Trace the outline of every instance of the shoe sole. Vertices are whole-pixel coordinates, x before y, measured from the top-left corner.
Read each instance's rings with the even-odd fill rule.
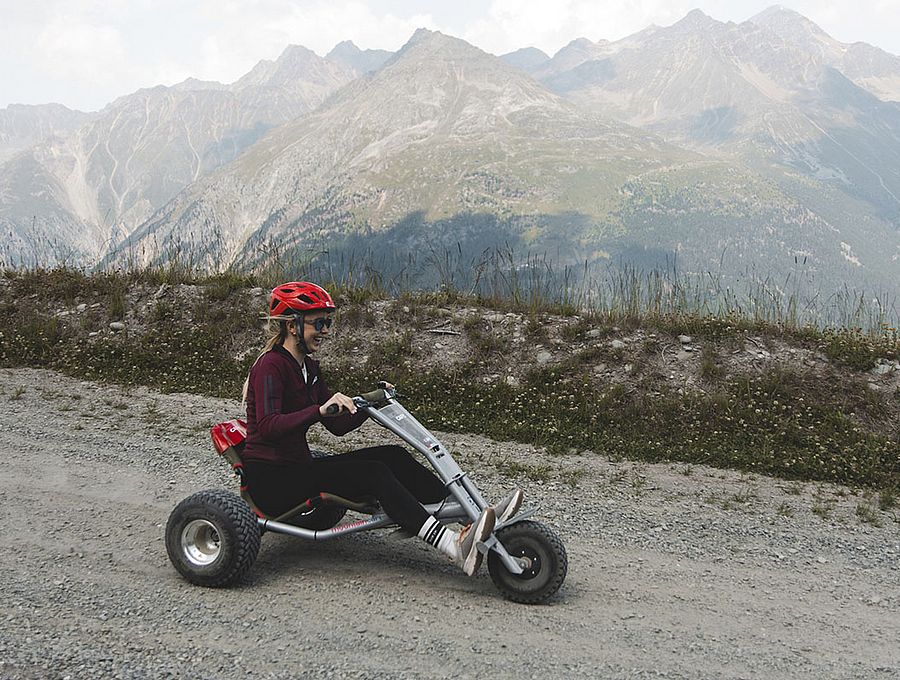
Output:
[[[509,506],[504,511],[502,515],[497,517],[496,523],[501,525],[516,515],[521,506],[524,498],[524,494],[521,490],[517,490],[517,492]]]
[[[472,545],[471,549],[464,562],[463,569],[467,574],[471,576],[475,574],[480,566],[483,558],[482,554],[477,548],[477,543],[486,539],[492,532],[496,522],[496,516],[492,508],[488,508],[481,516],[478,525],[473,529],[476,533]]]

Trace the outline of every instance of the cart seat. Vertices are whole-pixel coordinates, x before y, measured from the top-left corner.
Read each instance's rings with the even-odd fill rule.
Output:
[[[362,513],[372,514],[378,511],[379,507],[376,498],[370,497],[354,500],[347,499],[330,493],[322,492],[308,499],[296,507],[276,517],[268,515],[259,509],[249,493],[245,472],[240,454],[246,443],[247,429],[246,422],[240,418],[215,424],[211,429],[211,436],[217,452],[224,458],[240,481],[240,495],[258,517],[281,521],[326,505],[339,506]],[[323,457],[331,454],[320,451],[312,451],[313,457]]]

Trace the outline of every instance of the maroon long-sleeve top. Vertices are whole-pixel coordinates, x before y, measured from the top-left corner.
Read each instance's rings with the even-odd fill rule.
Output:
[[[247,397],[247,436],[245,448],[241,455],[244,460],[280,465],[296,464],[311,460],[306,434],[310,426],[319,421],[333,434],[340,436],[358,427],[368,417],[359,410],[354,416],[346,412],[338,416],[323,418],[318,408],[333,396],[320,372],[318,362],[309,357],[304,360],[307,374],[305,382],[300,365],[283,346],[277,345],[262,356],[251,369]]]

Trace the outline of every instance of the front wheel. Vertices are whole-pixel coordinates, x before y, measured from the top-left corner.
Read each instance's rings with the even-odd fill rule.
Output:
[[[566,551],[558,535],[544,524],[526,520],[513,524],[498,531],[496,535],[509,554],[527,564],[522,574],[513,574],[509,572],[498,555],[492,550],[488,555],[488,569],[494,583],[506,598],[517,603],[536,604],[543,602],[557,592],[565,579],[568,565]]]
[[[260,532],[256,516],[245,501],[234,494],[220,490],[208,490],[196,493],[182,500],[170,514],[165,533],[168,556],[173,565],[184,578],[193,584],[211,587],[228,586],[240,580],[248,572],[256,558],[260,545]]]

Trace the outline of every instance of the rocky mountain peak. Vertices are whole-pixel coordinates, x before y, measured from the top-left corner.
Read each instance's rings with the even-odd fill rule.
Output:
[[[436,36],[442,36],[441,32],[434,31],[421,27],[416,30],[407,42],[397,53],[402,53],[416,45],[429,40]]]
[[[241,91],[254,87],[290,86],[299,80],[317,83],[333,80],[338,70],[342,72],[347,69],[334,62],[328,62],[307,48],[299,45],[289,45],[275,61],[262,60],[249,72],[230,87],[235,91]],[[349,80],[351,74],[347,73],[340,79]]]
[[[534,47],[527,47],[502,55],[499,57],[509,64],[513,66],[529,73],[533,73],[549,61],[550,59],[549,55]]]
[[[342,55],[348,54],[352,55],[360,53],[362,50],[351,40],[345,40],[336,44],[326,56],[326,58],[331,58]]]
[[[339,96],[355,102],[368,97],[376,97],[369,107],[372,111],[360,115],[380,117],[384,106],[392,109],[396,118],[390,125],[395,125],[409,114],[409,120],[419,122],[431,115],[439,114],[448,99],[454,99],[464,107],[475,106],[484,115],[494,111],[498,101],[503,100],[504,104],[498,110],[511,106],[517,108],[536,100],[557,98],[525,75],[496,56],[487,53],[463,40],[437,32],[419,29],[385,66],[376,73],[371,82]],[[469,97],[473,92],[480,92],[476,97]],[[390,99],[381,101],[382,96]]]
[[[692,30],[707,28],[722,25],[720,22],[707,15],[701,9],[692,9],[686,16],[676,23],[673,27]]]
[[[834,39],[813,22],[798,13],[780,6],[774,6],[753,17],[749,21],[776,36],[789,45],[805,53],[818,62],[837,69],[855,83],[884,101],[900,102],[900,57],[865,43],[846,44]]]
[[[573,40],[568,43],[563,49],[569,48],[570,49],[577,49],[581,50],[590,49],[594,44],[592,41],[584,37],[580,37]]]
[[[377,70],[387,62],[394,54],[388,50],[372,49],[362,50],[350,40],[346,40],[339,43],[326,55],[325,59],[343,66],[358,74],[368,73]]]
[[[582,63],[606,56],[610,42],[603,40],[595,43],[588,39],[581,37],[570,42],[562,48],[538,71],[537,75],[540,77],[544,74],[561,72],[575,67]]]
[[[843,49],[841,43],[830,36],[816,24],[804,16],[792,10],[779,5],[768,8],[750,19],[751,23],[763,27],[777,35],[788,43],[803,47],[816,46],[818,51]]]
[[[394,68],[407,69],[411,64],[429,76],[442,73],[446,65],[455,60],[489,60],[493,66],[499,66],[502,70],[508,67],[501,59],[489,54],[461,39],[425,29],[418,29],[404,46],[395,54],[390,66]],[[433,64],[438,68],[431,68]]]
[[[780,23],[784,24],[791,23],[798,25],[816,24],[811,21],[799,13],[782,5],[775,4],[769,7],[750,18],[751,22],[759,24],[774,23]]]
[[[288,45],[277,58],[276,63],[282,64],[289,63],[307,62],[308,61],[318,59],[317,55],[311,50],[301,45]]]
[[[172,86],[172,89],[180,91],[220,90],[226,90],[227,86],[217,81],[207,81],[198,79],[193,77],[190,77]]]

